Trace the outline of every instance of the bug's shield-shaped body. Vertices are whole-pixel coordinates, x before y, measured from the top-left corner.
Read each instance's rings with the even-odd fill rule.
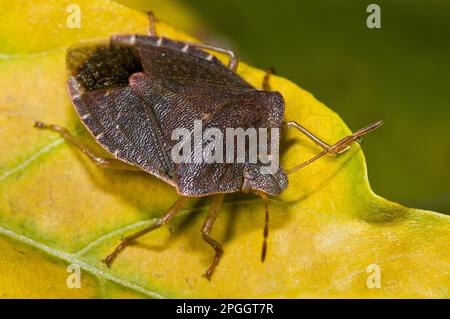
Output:
[[[269,194],[280,194],[287,186],[287,176],[281,167],[273,174],[261,174],[260,169],[263,163],[175,163],[171,157],[171,149],[178,142],[171,139],[172,132],[179,127],[193,131],[195,119],[204,122],[203,130],[209,127],[219,128],[225,134],[225,128],[277,128],[281,130],[284,113],[284,100],[278,92],[257,90],[207,52],[196,49],[183,43],[164,38],[140,35],[120,35],[111,37],[109,44],[82,46],[69,49],[67,56],[67,64],[70,72],[69,91],[76,110],[83,123],[100,144],[117,158],[158,177],[176,187],[180,194],[190,196],[203,196],[215,193],[236,192],[242,189],[245,174],[253,189]]]

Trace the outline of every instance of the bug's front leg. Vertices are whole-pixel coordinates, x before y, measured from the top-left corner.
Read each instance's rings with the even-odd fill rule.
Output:
[[[42,129],[48,129],[54,131],[58,133],[67,141],[73,145],[81,151],[88,156],[88,157],[92,162],[100,167],[105,168],[125,170],[140,171],[141,169],[132,165],[130,165],[122,161],[116,159],[100,157],[96,155],[88,148],[78,141],[68,130],[63,127],[55,125],[47,124],[40,122],[35,122],[35,127]]]
[[[371,124],[342,139],[336,143],[332,145],[326,143],[299,124],[294,121],[290,121],[285,124],[287,128],[294,127],[300,131],[315,143],[323,149],[323,151],[310,159],[302,163],[287,171],[288,174],[292,173],[310,164],[320,158],[328,154],[334,156],[346,152],[350,147],[352,143],[360,140],[363,136],[379,127],[383,124],[383,121],[379,121]]]
[[[215,255],[211,264],[204,275],[208,280],[211,280],[211,277],[223,253],[223,249],[222,245],[215,240],[210,237],[209,235],[212,229],[214,223],[216,219],[220,208],[223,202],[224,194],[214,195],[208,214],[201,229],[202,237],[208,244],[212,246],[215,251]]]

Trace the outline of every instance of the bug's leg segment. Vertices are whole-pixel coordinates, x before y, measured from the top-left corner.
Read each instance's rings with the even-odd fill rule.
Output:
[[[299,130],[324,150],[328,150],[330,147],[329,145],[316,136],[310,132],[305,128],[296,122],[295,121],[291,121],[286,123],[286,127],[289,128],[293,127]]]
[[[199,48],[201,49],[205,49],[225,54],[229,56],[228,68],[235,72],[237,68],[239,60],[236,55],[232,50],[219,47],[212,45],[202,43],[186,42],[182,42],[187,45]]]
[[[149,26],[148,35],[151,36],[156,37],[155,23],[156,19],[152,11],[147,12],[147,13],[149,20]]]
[[[236,71],[238,63],[238,59],[236,55],[232,50],[219,47],[212,45],[201,43],[187,42],[186,40],[185,44],[191,46],[203,49],[205,49],[221,53],[228,55],[229,59],[228,67],[233,71]],[[151,36],[157,36],[156,34],[155,25],[156,19],[152,11],[149,12],[147,12],[147,14],[149,18],[149,29],[148,34]]]
[[[211,280],[211,277],[223,253],[222,245],[210,237],[209,235],[212,229],[214,223],[217,217],[218,213],[223,201],[224,194],[218,194],[213,197],[213,200],[207,216],[201,229],[202,237],[208,244],[212,246],[215,251],[215,255],[213,260],[211,264],[204,275],[208,280]]]
[[[262,86],[263,90],[270,91],[271,91],[270,82],[270,78],[272,74],[276,74],[275,68],[271,67],[266,72],[263,79]]]
[[[126,247],[132,243],[137,239],[142,236],[166,224],[178,214],[181,210],[183,206],[190,197],[181,197],[176,201],[164,215],[155,222],[147,227],[139,231],[124,238],[122,241],[115,249],[111,254],[107,256],[104,262],[109,268],[112,263],[121,251],[123,251]]]
[[[139,168],[116,159],[110,158],[105,158],[96,156],[93,152],[82,144],[66,129],[60,126],[55,125],[51,125],[45,124],[41,122],[35,122],[35,127],[42,129],[48,129],[54,131],[58,133],[67,141],[76,147],[89,157],[92,161],[94,163],[100,167],[105,168],[125,170],[141,171]]]
[[[307,161],[304,162],[287,171],[288,175],[289,174],[296,171],[301,168],[310,164],[323,156],[328,154],[334,156],[343,153],[349,149],[352,143],[361,139],[361,137],[379,127],[383,124],[383,121],[379,121],[369,125],[342,139],[333,145],[329,145],[314,135],[299,124],[293,121],[286,123],[287,127],[295,127],[303,133],[319,146],[323,149],[323,151]]]

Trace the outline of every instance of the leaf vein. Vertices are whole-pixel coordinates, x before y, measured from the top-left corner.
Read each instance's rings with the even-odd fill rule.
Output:
[[[127,288],[138,292],[150,297],[160,299],[165,297],[155,292],[151,291],[140,285],[129,282],[106,272],[79,259],[76,255],[68,253],[64,251],[58,250],[44,244],[26,236],[17,233],[2,226],[0,226],[0,233],[8,237],[38,249],[50,255],[69,263],[78,265],[80,268],[97,277],[105,279]]]

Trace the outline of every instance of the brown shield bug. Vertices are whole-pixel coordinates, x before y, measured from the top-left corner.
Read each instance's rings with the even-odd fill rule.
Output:
[[[83,152],[100,167],[143,171],[149,173],[174,186],[181,196],[164,215],[151,225],[125,238],[105,260],[108,267],[126,246],[145,234],[167,223],[175,217],[190,197],[212,196],[212,203],[201,230],[203,239],[215,249],[215,257],[204,275],[210,278],[223,252],[222,245],[209,236],[226,192],[252,192],[264,199],[265,213],[264,237],[261,258],[263,262],[266,254],[269,218],[268,195],[279,195],[288,185],[287,175],[309,164],[325,155],[336,155],[346,151],[353,142],[382,124],[381,120],[366,127],[332,145],[328,145],[296,122],[284,122],[284,101],[281,93],[269,90],[269,71],[264,78],[262,90],[254,88],[235,72],[239,60],[232,51],[205,44],[175,41],[156,36],[153,15],[149,13],[150,21],[149,35],[116,35],[111,37],[109,43],[70,48],[67,53],[67,67],[70,73],[68,84],[71,100],[82,122],[99,144],[115,158],[100,158],[73,137],[67,130],[59,126],[36,122],[35,127],[54,130]],[[171,154],[176,143],[171,136],[178,127],[193,130],[196,121],[203,121],[202,133],[209,128],[215,128],[222,132],[229,128],[253,129],[271,128],[270,136],[278,143],[280,138],[272,130],[292,127],[297,128],[321,148],[322,152],[309,160],[285,172],[281,166],[271,173],[261,173],[266,163],[259,156],[255,162],[249,160],[250,144],[244,149],[245,161],[238,162],[233,152],[237,150],[236,146],[232,147],[232,162],[213,161],[208,163],[192,161],[176,162]],[[205,50],[220,52],[229,56],[229,62],[227,66]],[[276,155],[272,147],[266,147],[268,156]],[[221,145],[214,153],[224,151]],[[192,153],[189,147],[186,153]]]

